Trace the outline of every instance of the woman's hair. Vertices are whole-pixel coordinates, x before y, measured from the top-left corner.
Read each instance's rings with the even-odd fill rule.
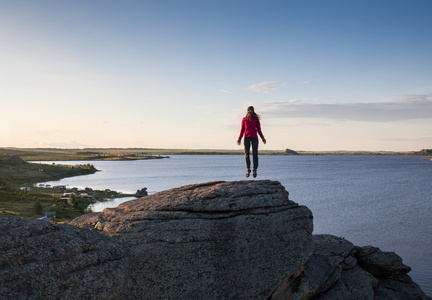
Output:
[[[249,114],[249,112],[247,113],[245,117],[246,117],[246,119],[250,120],[252,118],[256,118],[254,119],[260,120],[260,116],[253,110],[252,114]]]

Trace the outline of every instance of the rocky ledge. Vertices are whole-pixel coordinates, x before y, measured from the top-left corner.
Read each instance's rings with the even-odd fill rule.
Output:
[[[344,239],[329,235],[313,235],[313,219],[310,209],[289,200],[287,191],[278,181],[258,181],[216,182],[180,187],[123,203],[116,208],[82,216],[72,221],[70,225],[55,225],[44,222],[0,215],[0,298],[5,299],[237,299],[429,299],[407,274],[410,270],[395,253],[385,252],[370,246],[358,247]]]
[[[0,216],[0,299],[89,299],[96,295],[101,299],[121,299],[123,294],[128,272],[130,255],[128,247],[114,239],[108,238],[100,234],[68,225],[53,225],[48,222],[3,215]]]

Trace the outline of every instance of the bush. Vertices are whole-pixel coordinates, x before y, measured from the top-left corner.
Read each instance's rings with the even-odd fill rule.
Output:
[[[421,155],[427,156],[432,155],[432,149],[423,149],[418,153]]]
[[[36,201],[33,208],[34,208],[34,212],[39,215],[43,214],[43,206],[42,206],[40,201],[38,201],[40,200]]]
[[[83,164],[85,165],[80,165],[78,166],[85,170],[96,171],[98,170],[93,166],[95,165],[89,164]]]
[[[78,204],[77,201],[75,194],[71,193],[69,197],[68,201],[71,206],[75,208],[77,205]]]

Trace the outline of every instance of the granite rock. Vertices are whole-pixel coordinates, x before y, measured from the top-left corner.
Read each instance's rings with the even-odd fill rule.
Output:
[[[102,212],[83,216],[74,220],[73,225],[100,231],[104,235],[115,238],[130,247],[132,253],[131,284],[129,298],[153,299],[157,298],[170,299],[249,299],[266,299],[283,279],[298,271],[313,253],[312,216],[310,210],[289,200],[287,192],[279,182],[271,181],[240,181],[238,182],[213,182],[176,188],[123,203],[114,209],[106,209]]]
[[[363,247],[357,247],[345,239],[331,235],[314,235],[315,248],[313,254],[304,265],[302,272],[298,273],[296,278],[290,278],[290,284],[281,284],[270,299],[279,300],[300,299],[304,300],[308,299],[319,300],[350,299],[367,300],[418,299],[426,300],[430,299],[421,289],[407,274],[410,268],[403,264],[401,258],[393,252],[383,252],[378,248],[369,246]]]
[[[331,235],[312,235],[313,226],[311,210],[288,199],[288,191],[278,182],[250,180],[231,182],[212,182],[176,188],[127,202],[99,213],[86,214],[74,220],[68,225],[54,225],[47,222],[0,215],[0,299],[271,299],[275,300],[308,299],[332,300],[337,299],[430,299],[408,275],[410,269],[397,254],[371,246],[359,247],[345,239]]]
[[[129,260],[128,248],[117,241],[94,232],[67,225],[53,225],[48,222],[4,215],[0,215],[0,299],[97,299],[120,298],[124,293],[127,279]]]

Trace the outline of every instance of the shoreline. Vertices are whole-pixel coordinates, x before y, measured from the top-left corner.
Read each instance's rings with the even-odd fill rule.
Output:
[[[14,157],[18,157],[26,161],[124,161],[135,160],[158,159],[169,158],[169,155],[244,155],[243,148],[235,149],[171,149],[149,148],[95,148],[73,149],[49,148],[24,148],[4,147],[0,149],[0,159]],[[432,149],[424,149],[417,151],[373,151],[357,150],[311,151],[286,149],[284,150],[260,150],[259,155],[361,155],[388,155],[419,156],[432,156]]]
[[[49,190],[40,190],[37,186],[33,187],[31,192],[24,192],[19,189],[27,184],[27,186],[36,185],[40,183],[87,174],[91,174],[100,170],[83,170],[68,164],[68,159],[61,164],[56,163],[60,159],[64,159],[64,150],[52,149],[50,158],[46,150],[42,151],[41,149],[36,150],[31,157],[35,162],[26,161],[19,156],[13,155],[6,158],[0,147],[0,161],[6,167],[3,172],[12,172],[4,178],[0,178],[0,214],[10,214],[32,218],[43,214],[40,210],[35,215],[37,202],[41,202],[44,211],[53,210],[59,200],[54,198],[53,193]],[[384,153],[380,152],[353,152],[342,151],[338,152],[295,152],[296,155],[403,155],[405,156],[414,154],[388,152]],[[186,155],[243,155],[242,150],[237,150],[230,152],[212,152],[215,150],[188,150],[184,152],[178,149],[175,153],[165,148],[163,154]],[[61,205],[57,209],[64,212],[66,222],[67,221],[85,213],[90,205],[96,203],[92,201],[87,203],[84,208],[84,203],[78,207],[72,207],[67,204]],[[148,159],[151,157],[154,159],[169,158],[169,156],[162,156],[162,152],[151,155],[142,152],[141,156],[134,156],[133,160]],[[28,156],[33,150],[28,148],[24,153],[17,149],[10,150],[8,154],[24,154]],[[133,159],[125,159],[117,153],[114,159],[99,159],[96,161],[107,160],[128,161]],[[91,162],[97,159],[88,160],[88,157],[74,157],[74,160]],[[274,155],[275,153],[267,151],[261,151],[259,155]],[[424,150],[426,155],[422,159],[429,159],[427,150]],[[295,155],[291,153],[285,154],[279,152],[276,155]],[[46,160],[40,160],[40,155],[44,155]],[[15,178],[14,182],[9,182],[8,178]],[[126,195],[114,198],[130,197],[128,193]],[[137,153],[137,149],[126,149]],[[56,168],[57,170],[47,171],[52,168]],[[71,155],[72,151],[76,154],[75,150],[69,150]],[[58,172],[58,168],[66,169]],[[45,169],[42,173],[37,169]],[[31,167],[25,167],[25,165],[34,165]],[[102,202],[111,200],[108,198],[102,201]],[[122,150],[116,149],[116,151],[124,151]],[[132,152],[127,152],[130,156]],[[40,164],[45,165],[40,168]],[[56,195],[58,199],[61,195]],[[86,156],[89,152],[85,152]],[[93,165],[87,164],[89,167]]]
[[[47,188],[38,187],[39,183],[58,180],[64,178],[92,174],[98,171],[92,164],[76,165],[37,164],[27,162],[17,157],[13,156],[8,158],[0,157],[0,214],[5,215],[11,215],[28,218],[39,218],[47,215],[47,212],[51,212],[56,211],[56,218],[58,222],[62,222],[71,220],[85,213],[88,205],[83,201],[77,201],[74,206],[60,202],[60,196],[64,193],[55,191],[53,187]]]

